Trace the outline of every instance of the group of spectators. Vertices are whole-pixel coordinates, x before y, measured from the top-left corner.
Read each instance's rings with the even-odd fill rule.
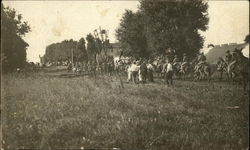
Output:
[[[127,71],[128,75],[127,81],[129,82],[138,83],[145,83],[147,82],[145,81],[154,82],[154,78],[153,74],[154,72],[156,67],[153,61],[154,60],[135,60],[131,62],[131,63],[128,67]],[[163,75],[164,73],[164,78],[168,85],[173,84],[173,62],[169,60],[166,59],[164,62],[162,70]]]

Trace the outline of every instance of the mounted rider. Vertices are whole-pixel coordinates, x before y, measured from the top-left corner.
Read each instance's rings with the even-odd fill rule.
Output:
[[[223,70],[225,67],[226,61],[221,57],[219,57],[217,63],[216,62],[217,68],[218,71],[223,71]]]
[[[147,74],[147,61],[146,60],[142,60],[140,65],[139,68],[139,82],[140,80],[143,84],[144,83],[146,82]]]
[[[183,55],[182,64],[181,65],[182,67],[188,64],[188,58],[185,52]]]
[[[187,65],[188,67],[189,61],[188,63],[188,58],[186,54],[187,53],[183,53],[183,57],[181,65],[181,71],[184,71],[184,69]]]
[[[200,70],[203,65],[206,65],[206,57],[203,52],[199,54],[197,58],[198,64],[196,66],[196,70]]]
[[[167,49],[166,54],[166,56],[169,61],[173,61],[175,54],[175,50],[171,49]]]
[[[228,66],[229,64],[232,60],[232,55],[228,49],[226,52],[225,58],[224,59],[227,64]]]
[[[178,55],[175,55],[173,60],[173,64],[174,66],[181,61],[179,59],[178,56]]]
[[[178,55],[175,55],[173,60],[172,65],[174,66],[175,70],[175,71],[179,72],[181,68],[181,63],[179,57],[178,59]],[[171,61],[171,60],[170,59],[170,61]]]
[[[147,70],[148,78],[149,82],[153,82],[153,75],[154,67],[152,59],[151,61],[150,59],[147,65]]]
[[[232,54],[232,57],[231,62],[228,66],[228,69],[234,69],[237,64],[239,60],[238,59],[238,51],[236,47]]]

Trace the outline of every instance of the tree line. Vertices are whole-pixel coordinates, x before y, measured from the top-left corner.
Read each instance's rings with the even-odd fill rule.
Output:
[[[14,70],[17,68],[21,68],[25,66],[27,61],[26,60],[26,50],[29,45],[23,39],[23,38],[31,29],[27,22],[22,20],[22,16],[21,14],[17,14],[16,10],[8,7],[5,7],[1,1],[1,63],[2,71],[5,72],[9,72]]]
[[[109,43],[109,39],[106,37],[105,39],[102,35],[106,35],[106,30],[100,29],[100,31],[95,30],[94,34],[89,33],[86,37],[86,42],[84,37],[80,38],[80,40],[78,41],[74,41],[73,39],[67,40],[57,43],[53,43],[47,46],[45,51],[45,55],[42,57],[45,59],[45,63],[50,62],[50,63],[59,62],[68,62],[72,61],[72,56],[74,62],[82,62],[86,63],[90,62],[93,63],[97,63],[101,61],[103,61],[105,54],[105,50],[111,48],[111,44]]]
[[[206,31],[209,19],[207,11],[208,7],[207,1],[199,0],[176,0],[178,1],[166,0],[162,1],[162,0],[155,1],[149,0],[141,0],[140,3],[138,12],[133,12],[130,10],[126,10],[122,18],[119,26],[116,32],[116,36],[123,50],[123,54],[127,56],[139,57],[143,58],[147,58],[151,56],[164,55],[167,49],[171,49],[175,51],[177,55],[181,56],[184,53],[188,54],[190,57],[194,57],[199,51],[203,47],[204,39],[199,32],[202,31]]]

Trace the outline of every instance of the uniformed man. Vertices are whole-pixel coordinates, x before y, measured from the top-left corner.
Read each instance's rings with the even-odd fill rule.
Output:
[[[153,62],[152,60],[149,60],[149,62],[147,66],[147,70],[148,78],[149,82],[153,82],[153,73],[154,69]]]
[[[175,55],[175,51],[171,49],[169,49],[168,48],[167,53],[166,55],[169,61],[173,61]]]
[[[183,56],[181,67],[181,71],[182,70],[184,66],[188,65],[188,59],[186,53],[184,53]]]
[[[196,69],[199,70],[202,66],[203,65],[206,63],[206,57],[203,52],[198,56],[198,60],[197,58],[198,62]]]
[[[238,51],[236,47],[232,54],[232,57],[231,62],[228,66],[228,69],[232,69],[230,70],[234,69],[234,68],[236,65],[238,61],[238,53],[237,55]]]
[[[146,81],[147,70],[146,61],[145,60],[141,62],[143,63],[140,64],[139,73],[139,81],[141,81],[143,83],[147,82]]]
[[[166,62],[163,66],[165,80],[168,86],[169,84],[173,85],[173,77],[172,79],[173,75],[173,64],[171,60],[167,60],[164,62]]]
[[[181,61],[179,60],[178,55],[175,55],[173,61],[173,65],[174,65],[179,62]]]
[[[232,55],[228,49],[226,52],[225,59],[226,62],[228,66],[229,64],[232,60]]]

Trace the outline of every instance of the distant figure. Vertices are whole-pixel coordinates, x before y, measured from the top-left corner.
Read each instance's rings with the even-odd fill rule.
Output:
[[[173,65],[175,65],[175,64],[180,62],[180,61],[177,55],[175,55],[173,61]]]
[[[165,79],[165,80],[167,83],[167,85],[171,85],[169,84],[173,85],[173,63],[169,60],[170,61],[166,61],[166,63],[164,65]]]
[[[168,60],[173,61],[175,53],[175,51],[171,49],[168,49],[166,55]]]
[[[228,66],[228,72],[231,72],[231,70],[234,70],[236,66],[238,61],[239,61],[238,58],[237,50],[236,47],[232,54],[232,58],[230,64]]]
[[[112,60],[109,60],[108,65],[108,69],[107,67],[108,73],[108,75],[111,76],[113,72],[114,68],[114,64]]]
[[[188,58],[185,52],[183,55],[183,57],[181,67],[182,68],[186,66],[187,64],[188,66]]]
[[[15,70],[19,73],[21,71],[20,68],[18,68]]]
[[[186,54],[187,53],[183,53],[183,57],[182,62],[188,62],[188,58]]]
[[[227,65],[225,61],[222,57],[219,57],[216,66],[217,64],[217,70],[220,74],[219,80],[222,80],[223,74],[225,72],[227,72]]]
[[[229,64],[232,60],[232,55],[228,49],[226,52],[225,58],[225,62],[227,63],[228,66]]]
[[[200,54],[199,54],[197,59],[198,63],[196,67],[196,70],[200,70],[203,65],[205,65],[206,61],[206,57],[203,52]]]
[[[127,82],[133,81],[132,80],[132,68],[131,70],[132,66],[131,68],[132,64],[129,62],[127,67],[127,71],[128,75]]]
[[[150,60],[147,66],[147,67],[148,81],[151,82],[155,81],[153,79],[153,74],[154,68],[152,60]]]
[[[67,69],[69,73],[72,69],[72,66],[73,68],[71,61],[68,65]]]
[[[140,78],[139,78],[142,83],[145,83],[146,82],[147,70],[147,66],[145,61],[143,61],[140,66],[139,70],[139,74]]]
[[[132,81],[133,83],[137,83],[138,72],[139,70],[138,62],[134,61],[133,64],[132,63],[130,70],[131,68]]]

